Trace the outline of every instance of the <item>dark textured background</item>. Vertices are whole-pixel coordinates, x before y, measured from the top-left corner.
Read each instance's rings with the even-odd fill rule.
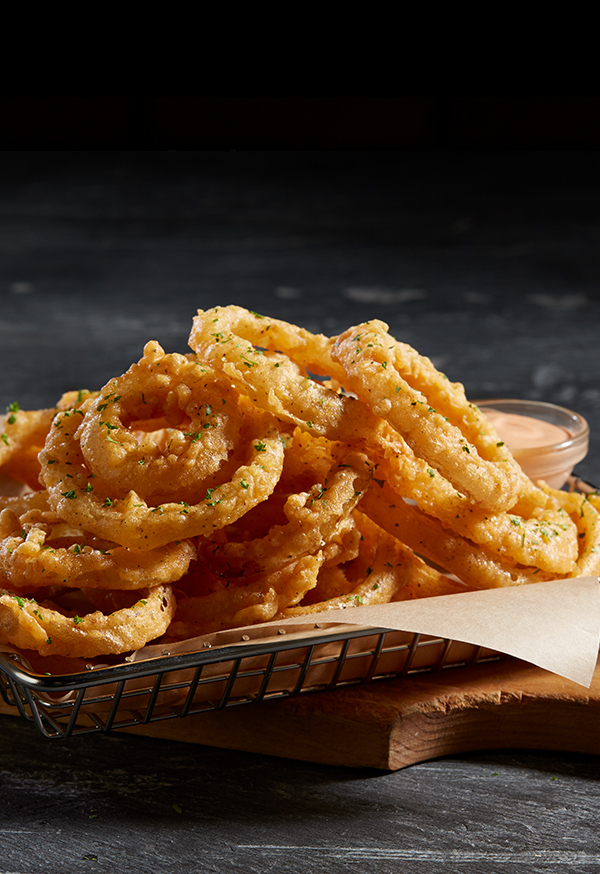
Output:
[[[596,476],[593,458],[599,452],[600,175],[598,153],[512,152],[355,152],[351,153],[175,152],[68,152],[4,153],[0,159],[0,363],[3,374],[0,404],[18,401],[22,407],[52,405],[65,388],[97,388],[139,356],[147,339],[157,339],[169,350],[185,351],[195,309],[233,302],[331,334],[372,316],[388,321],[394,334],[430,357],[451,379],[464,382],[469,397],[530,397],[573,407],[595,424],[592,458],[581,467],[586,476]]]
[[[64,389],[99,386],[138,358],[147,339],[157,339],[169,350],[183,350],[196,308],[234,302],[330,334],[371,316],[387,320],[396,336],[428,355],[473,397],[534,397],[570,406],[589,418],[593,447],[579,472],[600,482],[600,162],[596,151],[326,151],[3,151],[0,157],[0,408],[16,399],[23,408],[52,405]],[[547,753],[493,752],[445,759],[386,774],[323,767],[138,738],[89,736],[64,743],[45,741],[18,721],[5,718],[0,726],[0,874],[68,874],[81,871],[326,872],[547,872],[573,867],[582,872],[598,870],[599,763],[596,758]]]

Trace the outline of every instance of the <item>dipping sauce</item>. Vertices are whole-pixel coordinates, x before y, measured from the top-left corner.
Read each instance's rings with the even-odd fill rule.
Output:
[[[524,471],[534,482],[541,479],[554,488],[560,488],[565,484],[573,469],[587,454],[589,442],[589,428],[585,419],[573,411],[551,404],[535,401],[500,399],[475,402],[494,425],[499,435],[505,442]]]
[[[501,437],[513,451],[526,448],[534,448],[549,447],[563,442],[572,438],[572,433],[565,428],[540,419],[514,413],[508,413],[493,409],[487,409],[485,413],[487,418],[493,423]]]

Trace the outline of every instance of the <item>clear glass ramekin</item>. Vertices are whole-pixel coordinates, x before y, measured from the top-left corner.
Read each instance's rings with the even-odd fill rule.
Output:
[[[513,455],[529,478],[534,481],[541,479],[554,488],[561,488],[567,481],[575,465],[586,457],[589,444],[589,425],[581,415],[568,409],[547,402],[512,399],[487,399],[474,402],[493,422],[501,438],[505,440]],[[554,426],[550,435],[541,433],[533,445],[523,445],[529,441],[522,439],[530,424],[535,429],[531,420],[537,421],[544,432],[545,425]]]

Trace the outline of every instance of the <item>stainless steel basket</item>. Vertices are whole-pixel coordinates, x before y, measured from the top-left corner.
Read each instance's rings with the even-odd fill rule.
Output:
[[[283,629],[271,636],[250,640],[248,634],[229,633],[232,642],[179,654],[163,654],[155,658],[121,663],[112,667],[92,666],[82,673],[46,676],[33,671],[21,655],[0,653],[0,690],[4,699],[25,719],[33,723],[45,738],[66,738],[72,735],[118,729],[205,712],[376,680],[474,664],[500,658],[497,653],[472,645],[441,638],[380,628],[338,626]]]
[[[82,673],[46,675],[33,670],[23,655],[0,652],[0,692],[5,702],[29,722],[33,722],[45,738],[65,738],[78,734],[113,730],[237,706],[389,678],[473,665],[503,658],[499,653],[474,645],[443,638],[383,628],[331,624],[280,628],[257,626],[243,632],[236,630],[218,633],[196,642],[195,650],[182,652],[161,651],[153,658],[127,659],[114,666],[88,664]],[[567,487],[586,493],[600,490],[572,475]]]

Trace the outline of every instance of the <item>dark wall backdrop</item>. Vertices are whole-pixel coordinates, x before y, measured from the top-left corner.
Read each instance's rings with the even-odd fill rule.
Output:
[[[155,96],[151,97],[0,97],[0,142],[5,149],[324,149],[332,150],[363,149],[592,149],[600,146],[600,97],[185,97]]]

